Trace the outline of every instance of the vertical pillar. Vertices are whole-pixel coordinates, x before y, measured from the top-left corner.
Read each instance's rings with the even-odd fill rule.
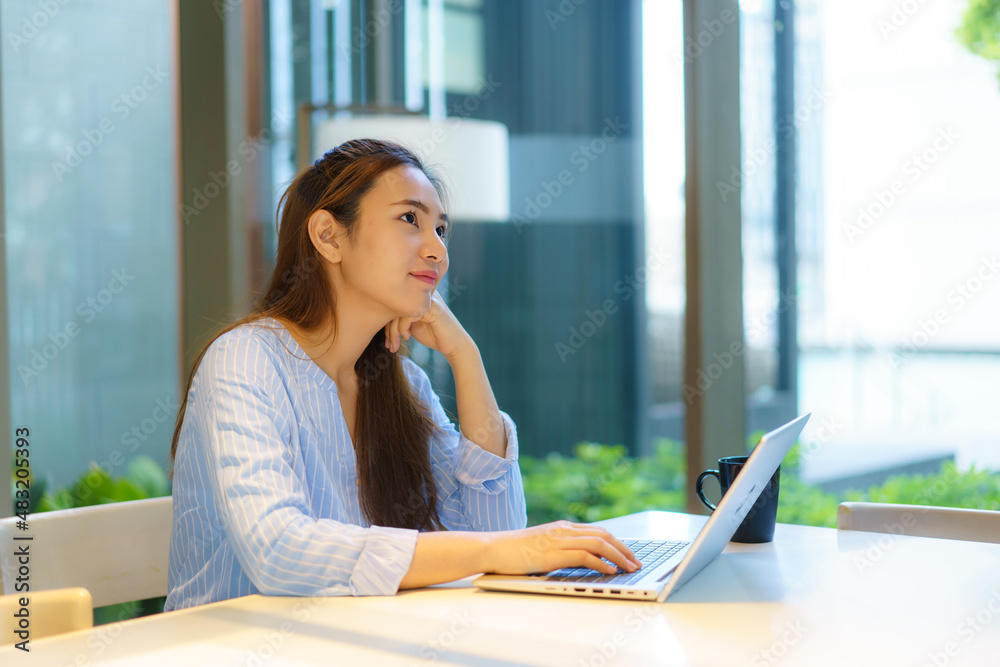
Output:
[[[740,192],[721,196],[717,183],[730,183],[730,168],[740,169],[739,8],[734,0],[683,0],[686,166],[686,266],[687,298],[685,316],[684,394],[688,484],[687,511],[705,510],[695,495],[694,480],[701,470],[715,467],[719,457],[743,451],[745,410]]]
[[[209,335],[226,323],[247,300],[249,277],[247,266],[246,188],[258,160],[266,159],[264,155],[245,156],[236,149],[247,137],[242,52],[242,9],[198,0],[179,1],[178,30],[180,72],[180,156],[182,264],[183,376]],[[240,170],[227,168],[235,160]]]

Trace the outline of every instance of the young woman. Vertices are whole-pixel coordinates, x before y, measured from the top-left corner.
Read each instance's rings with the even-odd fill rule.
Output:
[[[603,529],[564,521],[527,529],[515,425],[497,406],[476,345],[435,291],[448,269],[448,219],[443,210],[441,188],[413,154],[395,143],[358,139],[340,145],[297,176],[283,196],[275,273],[254,312],[215,337],[196,361],[173,436],[173,514],[167,611],[254,593],[314,596],[394,594],[397,590],[450,581],[481,572],[520,574],[577,565],[615,572],[601,557],[631,572],[639,565],[629,549]],[[450,423],[424,372],[400,352],[411,337],[446,357],[455,376],[460,432]]]

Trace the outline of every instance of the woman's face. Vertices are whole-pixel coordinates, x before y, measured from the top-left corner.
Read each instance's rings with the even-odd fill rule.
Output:
[[[420,169],[406,165],[384,172],[361,201],[358,225],[354,239],[344,242],[340,271],[343,284],[338,286],[338,300],[343,294],[344,288],[364,299],[370,299],[386,308],[389,317],[420,317],[429,310],[433,293],[447,271],[449,262],[445,241],[449,224],[436,190]]]

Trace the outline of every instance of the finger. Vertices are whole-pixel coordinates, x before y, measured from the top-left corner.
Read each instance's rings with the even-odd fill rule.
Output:
[[[629,572],[635,571],[637,567],[636,563],[624,551],[620,550],[610,542],[600,537],[585,537],[578,540],[579,548],[583,548],[591,553],[610,561],[622,569]]]
[[[641,566],[633,551],[617,538],[605,529],[589,524],[570,523],[572,528],[571,532],[581,536],[597,537],[611,544],[615,549],[637,565]]]
[[[623,570],[631,573],[637,569],[639,565],[623,552],[600,536],[577,536],[564,538],[561,547],[568,549],[586,551],[598,557],[606,559]],[[605,572],[607,568],[595,568]],[[611,569],[617,571],[616,566]]]
[[[641,568],[641,563],[635,555],[635,553],[620,540],[609,533],[605,539],[619,551],[624,554],[627,558]]]
[[[389,324],[389,331],[388,335],[389,349],[391,352],[395,352],[398,346],[398,320],[392,320]]]
[[[585,567],[606,574],[613,574],[617,572],[617,568],[613,565],[608,563],[586,550],[567,550],[558,552],[555,558],[548,560],[543,571],[549,572],[565,568],[576,568]]]
[[[606,562],[589,552],[584,551],[579,553],[578,562],[573,566],[580,567],[585,567],[607,574],[613,574],[617,572],[617,568],[613,565]]]

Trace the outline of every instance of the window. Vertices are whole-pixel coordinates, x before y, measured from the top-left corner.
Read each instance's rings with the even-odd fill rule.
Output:
[[[387,39],[395,53],[403,53],[409,28],[435,5],[442,10],[444,107],[451,116],[457,107],[469,118],[499,121],[509,130],[511,220],[457,224],[451,237],[450,306],[479,346],[500,406],[516,420],[524,453],[570,452],[579,440],[626,444],[638,454],[646,442],[648,394],[645,291],[648,281],[641,199],[639,44],[632,37],[639,3],[566,3],[554,8],[523,0],[408,2],[380,28],[372,27],[371,44]],[[397,58],[375,78],[368,66],[370,52],[350,40],[369,23],[370,15],[358,16],[358,3],[300,3],[285,1],[271,2],[271,83],[274,114],[302,103],[372,104],[371,89],[392,90],[393,105],[424,101],[424,109],[441,103],[441,91],[425,76],[414,96],[408,65]],[[275,190],[291,175],[290,153],[275,143]],[[455,413],[454,391],[447,377],[431,374],[446,408]],[[427,26],[423,44],[434,38]],[[379,12],[378,2],[365,11]]]
[[[875,471],[937,471],[943,459],[995,469],[1000,465],[1000,418],[993,406],[993,386],[1000,367],[1000,269],[993,251],[1000,246],[995,190],[996,156],[1000,150],[1000,94],[995,65],[968,52],[955,37],[967,2],[912,3],[797,1],[797,68],[795,87],[797,105],[819,99],[818,112],[800,131],[796,194],[800,269],[799,372],[801,405],[828,421],[827,435],[803,470],[805,478],[836,488],[851,478]]]
[[[73,483],[93,461],[117,478],[133,457],[144,453],[165,465],[177,407],[178,383],[178,300],[172,3],[161,0],[96,0],[86,3],[42,3],[26,0],[4,1],[0,7],[3,42],[2,63],[3,231],[7,312],[10,409],[14,425],[32,431],[31,466],[37,481],[47,480],[50,490]]]

